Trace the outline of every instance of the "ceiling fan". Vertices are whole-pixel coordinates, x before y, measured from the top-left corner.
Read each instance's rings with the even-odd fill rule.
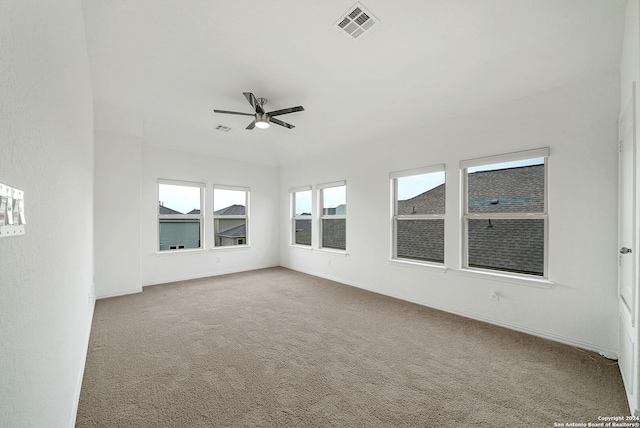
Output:
[[[256,98],[252,92],[243,92],[243,94],[254,109],[255,113],[247,113],[213,109],[215,113],[233,114],[237,115],[254,116],[254,120],[248,125],[246,129],[251,130],[255,127],[263,129],[268,128],[270,123],[271,122],[290,129],[296,127],[273,117],[281,115],[300,111],[304,111],[304,107],[300,106],[287,108],[269,112],[265,112],[264,107],[268,100],[264,98]]]

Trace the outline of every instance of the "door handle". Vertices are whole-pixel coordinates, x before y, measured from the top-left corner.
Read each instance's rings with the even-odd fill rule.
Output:
[[[619,251],[621,254],[625,254],[632,253],[632,249],[625,247],[621,247]]]

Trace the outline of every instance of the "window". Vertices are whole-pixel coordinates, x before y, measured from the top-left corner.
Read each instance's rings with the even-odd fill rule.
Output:
[[[547,277],[547,228],[548,221],[546,197],[546,161],[549,154],[549,148],[541,149],[461,162],[466,190],[464,194],[464,226],[465,252],[464,267],[468,268],[507,272],[538,277]]]
[[[202,239],[203,233],[201,207],[202,205],[204,185],[200,183],[193,183],[165,180],[158,180],[158,221],[159,251],[163,251],[202,248]]]
[[[215,185],[213,198],[214,206],[214,247],[235,246],[248,246],[249,238],[249,189],[244,187],[226,186]]]
[[[309,186],[303,188],[291,189],[292,223],[292,245],[298,245],[311,246],[312,242],[312,194],[311,187]]]
[[[425,262],[444,263],[444,225],[445,203],[445,177],[444,164],[435,166],[406,171],[391,173],[393,192],[393,258]]]
[[[341,250],[346,250],[346,184],[343,180],[339,182],[329,183],[318,186],[320,197],[320,205],[322,209],[320,224],[321,248],[325,248]]]

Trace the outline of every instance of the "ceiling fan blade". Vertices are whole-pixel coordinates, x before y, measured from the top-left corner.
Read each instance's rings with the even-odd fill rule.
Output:
[[[273,123],[274,123],[287,128],[290,129],[294,128],[295,126],[277,119],[270,117],[270,122]]]
[[[284,108],[286,109],[277,110],[272,112],[268,112],[268,115],[271,117],[286,114],[300,111],[304,111],[304,107],[300,106],[296,106],[298,107]]]
[[[264,114],[264,111],[262,107],[258,102],[255,96],[250,92],[243,92],[243,94],[248,101],[252,106],[253,108],[257,113]]]
[[[255,126],[256,121],[254,120],[245,128],[248,130],[252,130],[256,127]]]
[[[232,114],[250,116],[255,116],[255,114],[239,112],[232,111],[220,110],[214,109],[214,113]]]

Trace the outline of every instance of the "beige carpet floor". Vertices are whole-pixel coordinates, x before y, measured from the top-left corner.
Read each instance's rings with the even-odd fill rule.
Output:
[[[629,411],[617,365],[597,354],[281,268],[275,268],[148,287],[142,293],[97,301],[77,418],[77,427],[552,427],[557,423],[596,422],[598,416],[626,415]]]

